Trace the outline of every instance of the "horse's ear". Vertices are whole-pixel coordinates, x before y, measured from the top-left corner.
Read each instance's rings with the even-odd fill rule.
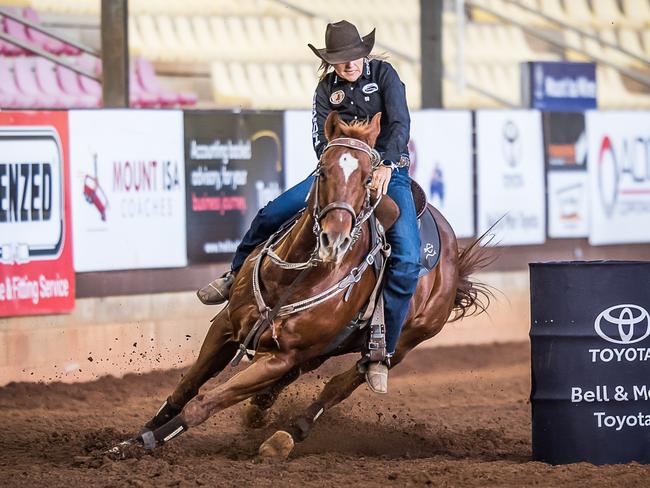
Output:
[[[325,136],[328,142],[336,138],[341,135],[341,130],[339,126],[341,120],[340,116],[337,111],[331,111],[328,116],[325,122],[324,127]]]
[[[380,128],[381,112],[378,112],[371,120],[370,125],[370,129],[368,133],[368,144],[370,147],[374,147],[378,136],[380,132]]]

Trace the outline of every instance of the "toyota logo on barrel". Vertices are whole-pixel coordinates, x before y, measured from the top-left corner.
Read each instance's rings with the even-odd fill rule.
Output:
[[[597,334],[606,341],[618,344],[631,344],[639,342],[650,336],[650,318],[648,313],[643,307],[632,304],[622,304],[610,307],[600,313],[597,317],[594,323],[594,327]],[[643,331],[641,336],[634,338],[635,332],[640,333],[639,331]]]

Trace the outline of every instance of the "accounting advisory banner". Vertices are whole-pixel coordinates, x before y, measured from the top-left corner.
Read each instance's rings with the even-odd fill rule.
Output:
[[[181,267],[186,265],[184,192],[183,125],[182,112],[175,110],[89,110],[69,112],[72,196],[75,248],[75,269],[80,272],[126,269]]]
[[[458,237],[465,238],[474,236],[473,172],[472,163],[472,124],[470,111],[451,111],[423,110],[411,113],[411,138],[409,144],[411,163],[410,174],[423,188],[430,203],[441,211],[450,223]]]
[[[186,111],[184,119],[186,171],[187,255],[190,262],[206,262],[228,259],[233,253],[257,212],[269,202],[281,193],[283,185],[282,162],[283,112],[263,112],[237,113],[221,111]]]
[[[501,245],[519,245],[542,244],[545,240],[545,198],[542,132],[540,112],[524,110],[480,110],[476,112],[477,152],[477,189],[478,235],[482,234],[499,221],[494,228],[495,242]]]
[[[587,143],[584,112],[548,112],[543,114],[547,175],[548,233],[550,238],[568,238],[587,237],[589,226],[589,211],[587,161]]]
[[[65,111],[43,112],[0,112],[0,316],[26,315],[67,312],[74,308],[75,290],[75,277],[73,268],[70,208],[68,148],[68,117]]]
[[[588,140],[588,165],[591,207],[591,223],[589,241],[591,245],[650,242],[650,112],[632,111],[608,111],[604,112],[588,111],[586,118],[586,124]]]

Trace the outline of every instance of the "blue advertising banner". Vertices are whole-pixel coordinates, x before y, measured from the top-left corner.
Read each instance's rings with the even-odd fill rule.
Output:
[[[649,435],[650,427],[650,391],[648,381],[648,366],[650,359],[650,286],[647,278],[650,271],[650,262],[614,261],[530,263],[531,293],[531,330],[532,386],[531,390],[533,459],[554,464],[574,463],[584,461],[599,465],[631,462],[650,463]]]
[[[524,99],[529,107],[546,111],[580,111],[597,108],[596,63],[578,62],[544,62],[530,62],[523,64],[524,83],[522,85],[524,89]]]

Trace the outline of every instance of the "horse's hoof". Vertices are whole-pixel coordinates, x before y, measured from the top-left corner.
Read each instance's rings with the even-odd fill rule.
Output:
[[[124,441],[108,450],[103,453],[117,460],[123,460],[132,457],[136,454],[136,451],[143,451],[144,449],[142,445],[136,441],[132,439]]]
[[[286,460],[293,449],[294,445],[294,441],[291,435],[285,431],[277,431],[260,446],[259,451],[260,457],[268,459],[281,460]]]
[[[261,428],[267,425],[268,419],[268,410],[264,410],[253,404],[249,404],[245,409],[243,413],[242,423],[245,427],[255,429]]]

